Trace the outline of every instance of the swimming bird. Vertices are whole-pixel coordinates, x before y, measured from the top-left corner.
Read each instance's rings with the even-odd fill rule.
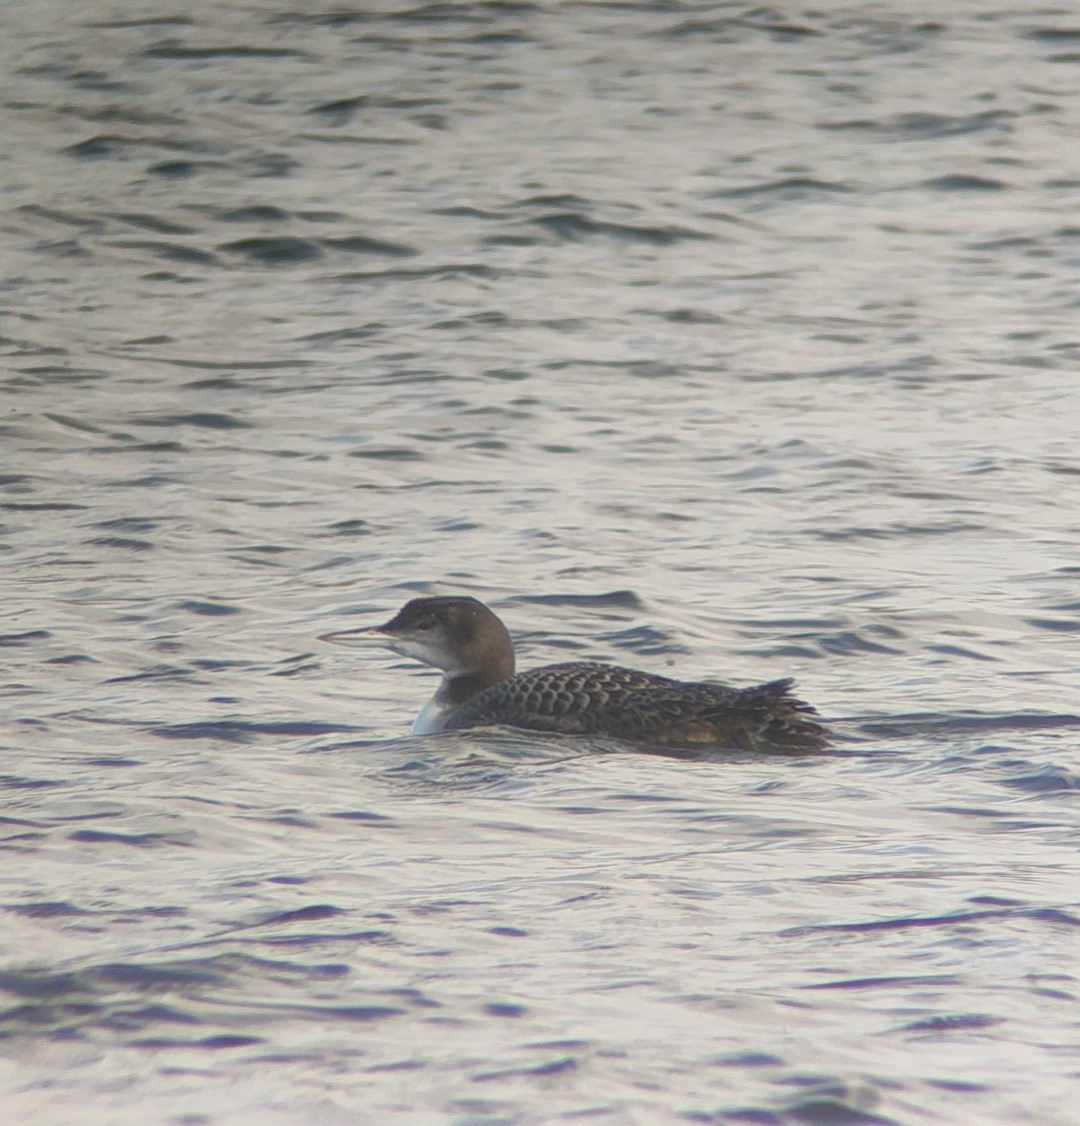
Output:
[[[684,682],[637,670],[592,662],[566,662],[515,673],[514,645],[505,624],[484,604],[471,596],[439,596],[412,599],[384,625],[327,634],[320,639],[345,645],[376,643],[444,672],[439,688],[411,725],[414,735],[487,726],[503,726],[556,734],[605,736],[659,747],[685,749],[718,747],[748,750],[810,751],[828,747],[828,737],[813,707],[791,695],[792,679],[782,679],[743,689],[715,682]]]

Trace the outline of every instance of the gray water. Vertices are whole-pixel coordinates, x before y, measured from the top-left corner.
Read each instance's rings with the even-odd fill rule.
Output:
[[[3,355],[0,433],[3,748],[0,1099],[5,1123],[94,1126],[402,1123],[1075,1124],[1080,1118],[1076,753],[1080,727],[1080,15],[1071,5],[619,3],[109,4],[36,0],[4,5],[0,74]],[[507,619],[524,666],[577,656],[744,684],[790,674],[835,727],[836,751],[811,757],[723,755],[682,762],[623,747],[492,731],[415,739],[404,734],[435,681],[398,658],[329,649],[319,633],[383,620],[408,598],[426,591],[475,593]]]

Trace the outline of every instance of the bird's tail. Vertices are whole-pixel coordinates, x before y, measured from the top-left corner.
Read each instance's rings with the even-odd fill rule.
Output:
[[[809,751],[823,749],[829,746],[828,732],[817,720],[818,713],[811,705],[792,695],[793,678],[785,678],[740,691],[740,703],[744,704],[755,719],[755,741],[761,749],[772,749],[796,751]]]

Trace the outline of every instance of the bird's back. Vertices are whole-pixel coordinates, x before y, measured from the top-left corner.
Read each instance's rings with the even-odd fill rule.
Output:
[[[708,682],[682,682],[640,671],[602,664],[569,662],[522,672],[487,688],[464,702],[448,717],[447,730],[497,725],[554,733],[607,736],[666,747],[685,748],[712,746],[744,749],[813,750],[828,746],[824,729],[810,717],[817,715],[811,706],[791,696],[792,680],[786,679],[744,689]]]

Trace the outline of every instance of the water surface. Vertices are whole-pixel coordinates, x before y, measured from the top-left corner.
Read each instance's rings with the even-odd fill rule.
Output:
[[[406,1123],[1029,1123],[1062,1126],[1078,1121],[1076,748],[1080,731],[1077,242],[1080,23],[1066,10],[953,5],[511,3],[332,6],[62,6],[9,3],[0,48],[3,253],[0,461],[4,755],[0,1083],[13,1121],[88,1126]],[[435,681],[401,660],[322,647],[319,633],[386,619],[408,596],[458,590],[489,600],[514,631],[522,666],[577,656],[744,684],[790,674],[836,727],[836,752],[802,758],[726,755],[685,762],[612,745],[480,731],[416,740],[404,734]]]

